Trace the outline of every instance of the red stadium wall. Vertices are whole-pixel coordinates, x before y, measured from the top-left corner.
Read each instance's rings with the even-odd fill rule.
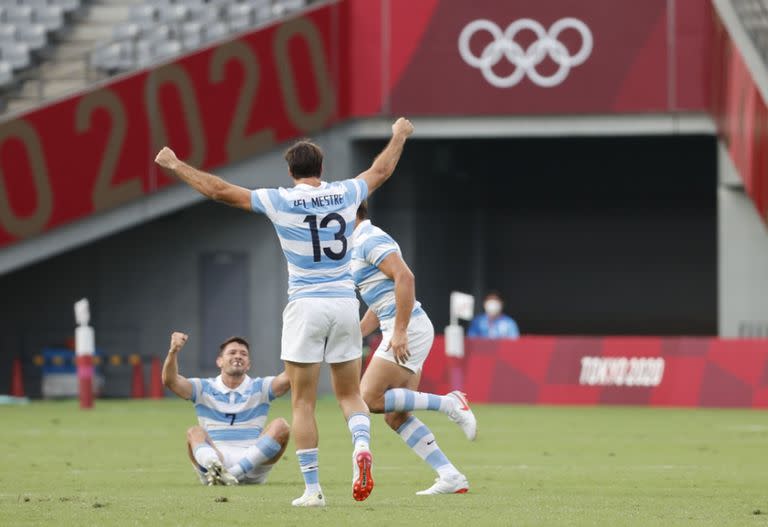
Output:
[[[423,372],[420,389],[431,393],[444,393],[456,388],[457,382],[475,402],[545,404],[606,404],[702,407],[768,407],[768,342],[757,340],[726,340],[709,338],[608,337],[604,338],[568,337],[524,337],[518,340],[467,339],[465,359],[448,359],[444,352],[444,341],[441,335],[436,340]]]
[[[742,56],[725,29],[720,20],[716,19],[714,30],[714,59],[712,67],[713,85],[712,102],[712,112],[716,120],[719,134],[726,146],[730,156],[744,181],[746,191],[753,201],[761,217],[768,223],[768,108]]]
[[[667,0],[649,0],[631,3],[600,0],[587,2],[523,0],[514,3],[485,0],[341,0],[320,6],[303,14],[147,71],[137,72],[0,124],[0,248],[141,197],[175,183],[154,167],[152,158],[161,145],[168,144],[193,164],[211,169],[257,153],[282,142],[326,128],[342,119],[380,115],[497,115],[705,111],[707,99],[712,14],[706,0],[678,0],[672,12]],[[501,33],[514,23],[527,29],[502,41],[527,49],[547,32],[556,38],[563,65],[532,52],[533,63],[516,68],[502,52],[490,70],[466,62],[459,48],[460,35],[476,20]],[[479,55],[492,39],[490,32],[482,30],[468,36],[465,54]],[[493,87],[486,78],[515,76],[519,77],[513,87]],[[576,60],[587,33],[593,45]],[[556,83],[545,81],[564,67]]]

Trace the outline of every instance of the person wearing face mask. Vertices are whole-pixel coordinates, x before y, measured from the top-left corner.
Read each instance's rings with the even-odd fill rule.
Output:
[[[500,339],[505,338],[514,339],[519,338],[520,334],[516,322],[509,316],[502,313],[503,307],[503,301],[501,296],[498,292],[492,291],[486,295],[483,304],[484,314],[479,314],[472,320],[467,333],[467,337],[476,337],[494,339]]]

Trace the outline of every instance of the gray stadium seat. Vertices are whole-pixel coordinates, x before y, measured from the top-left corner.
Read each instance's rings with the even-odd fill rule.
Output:
[[[18,25],[17,32],[20,41],[29,45],[31,50],[39,50],[46,46],[48,42],[47,33],[47,28],[41,24],[34,24],[30,25]]]
[[[160,25],[150,28],[146,28],[142,33],[143,39],[149,42],[151,46],[173,39],[173,33],[171,27],[167,25]]]
[[[191,20],[202,24],[206,24],[219,21],[220,19],[219,6],[205,4],[189,6]]]
[[[178,23],[187,19],[190,10],[185,6],[181,5],[168,5],[166,6],[159,6],[159,20],[163,23]]]
[[[234,31],[242,31],[247,29],[253,25],[252,13],[253,7],[247,4],[232,4],[226,7],[226,17],[229,23],[230,29]]]
[[[0,45],[0,60],[10,63],[14,70],[28,67],[31,62],[29,48],[26,44],[18,43],[4,43]]]
[[[129,20],[137,22],[141,25],[154,24],[157,20],[157,9],[155,6],[147,5],[135,5],[137,6],[132,6],[129,12]]]
[[[138,40],[135,45],[134,52],[134,67],[138,68],[146,66],[154,62],[152,50],[150,43],[145,40]]]
[[[5,22],[11,24],[32,24],[33,10],[30,6],[6,6],[5,13]]]
[[[165,59],[170,58],[179,54],[182,52],[182,48],[181,44],[177,41],[173,40],[168,41],[160,42],[155,45],[153,49],[153,53],[156,59]]]
[[[204,0],[175,0],[173,3],[180,5],[184,5],[191,10],[207,5]]]
[[[230,4],[234,3],[234,0],[208,0],[208,4],[216,7],[221,11],[222,11]]]
[[[19,3],[21,5],[26,5],[32,7],[47,7],[50,5],[48,1],[49,0],[20,0]]]
[[[37,7],[33,8],[34,12],[34,21],[45,26],[46,30],[51,31],[57,31],[64,27],[63,9],[58,6],[48,6],[44,7]]]
[[[17,31],[16,26],[4,24],[0,26],[0,43],[8,42],[13,43],[17,41]]]
[[[140,26],[136,23],[132,23],[128,23],[120,24],[114,26],[113,31],[113,40],[123,40],[136,38],[140,35],[142,31]]]
[[[207,42],[218,40],[224,38],[229,32],[228,28],[224,23],[220,22],[215,22],[204,26],[204,40]]]
[[[51,5],[55,5],[60,7],[67,13],[74,11],[80,8],[81,4],[81,0],[50,0]]]
[[[259,6],[254,8],[254,19],[255,23],[262,23],[271,20],[277,16],[274,12],[271,5],[266,6]]]
[[[13,71],[11,64],[5,61],[0,61],[0,87],[4,87],[12,84],[14,78]]]
[[[203,25],[198,22],[187,22],[181,26],[181,40],[182,44],[185,49],[193,49],[199,47],[203,42]]]
[[[306,6],[306,0],[276,0],[276,1],[273,7],[274,12],[279,16],[281,16],[287,13],[301,9]]]

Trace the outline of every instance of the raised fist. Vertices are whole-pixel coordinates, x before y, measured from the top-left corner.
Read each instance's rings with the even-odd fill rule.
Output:
[[[400,117],[392,126],[393,135],[403,135],[408,138],[413,132],[414,128],[411,122],[407,118]]]
[[[171,336],[170,352],[174,353],[180,351],[185,344],[188,338],[187,334],[179,332],[174,332]]]

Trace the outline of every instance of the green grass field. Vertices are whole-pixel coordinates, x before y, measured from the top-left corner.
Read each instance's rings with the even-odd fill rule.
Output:
[[[474,406],[480,424],[478,441],[469,443],[458,428],[440,414],[422,412],[420,416],[433,430],[444,452],[469,478],[472,490],[466,495],[422,497],[413,493],[432,484],[433,474],[375,415],[372,431],[376,488],[368,500],[359,504],[350,497],[351,442],[342,417],[331,399],[319,403],[321,482],[328,500],[327,509],[293,509],[289,502],[304,490],[291,444],[266,485],[245,487],[204,487],[198,484],[184,451],[184,431],[195,422],[192,406],[182,400],[158,401],[98,401],[94,411],[80,411],[74,402],[35,402],[27,406],[0,407],[0,525],[274,525],[278,526],[395,525],[516,525],[674,526],[681,525],[768,525],[768,413],[759,411],[658,409],[613,407],[576,407]],[[279,400],[269,417],[290,416],[287,401]]]

